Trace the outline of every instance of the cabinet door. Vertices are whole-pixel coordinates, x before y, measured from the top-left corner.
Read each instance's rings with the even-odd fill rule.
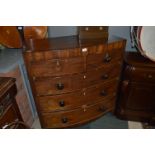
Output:
[[[128,83],[128,81],[123,81],[122,91],[121,93],[122,103],[125,109],[132,110],[140,111],[151,112],[155,111],[155,85],[139,83]]]

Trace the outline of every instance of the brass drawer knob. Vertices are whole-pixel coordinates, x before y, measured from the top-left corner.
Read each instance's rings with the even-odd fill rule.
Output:
[[[56,84],[57,89],[59,90],[63,90],[64,88],[64,84],[60,83]]]
[[[68,122],[68,118],[66,117],[64,117],[61,119],[62,123],[67,123]]]
[[[106,96],[107,94],[105,90],[102,90],[100,94],[102,96]]]
[[[65,106],[65,102],[63,100],[59,101],[59,103],[60,107],[64,107]]]

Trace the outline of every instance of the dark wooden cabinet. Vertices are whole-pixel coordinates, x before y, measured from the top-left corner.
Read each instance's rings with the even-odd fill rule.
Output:
[[[15,79],[6,77],[0,77],[0,128],[28,128],[28,127],[23,121],[19,110],[16,102],[15,97],[17,93],[17,89],[15,83]]]
[[[118,85],[120,77],[120,73],[122,68],[123,55],[126,43],[125,39],[117,38],[112,38],[107,41],[101,39],[97,41],[91,40],[81,43],[78,36],[68,36],[70,37],[50,38],[35,40],[31,40],[27,45],[28,50],[22,53],[24,58],[35,100],[36,105],[42,128],[67,128],[82,124],[93,120],[97,118],[110,111],[114,111]]]
[[[120,92],[118,102],[117,112],[116,112],[118,117],[124,119],[136,121],[153,122],[155,117],[155,67],[155,63],[143,57],[138,53],[132,52],[127,52],[124,59],[124,67],[122,80],[120,88]]]

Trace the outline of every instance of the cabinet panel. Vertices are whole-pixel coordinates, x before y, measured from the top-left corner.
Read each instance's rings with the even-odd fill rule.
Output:
[[[124,93],[126,93],[126,108],[134,110],[152,111],[155,111],[155,94],[154,96],[155,90],[155,85],[152,85],[140,83],[130,83],[128,87],[129,88],[124,88],[126,89]]]
[[[120,90],[120,92],[117,106],[116,113],[118,117],[124,119],[134,121],[144,121],[150,122],[155,116],[155,82],[154,84],[155,79],[154,74],[155,76],[155,65],[150,61],[143,57],[139,54],[135,52],[127,52],[125,56],[124,69]]]

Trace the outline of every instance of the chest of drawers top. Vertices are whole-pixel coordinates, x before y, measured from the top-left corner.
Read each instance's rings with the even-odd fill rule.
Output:
[[[108,44],[115,44],[115,45],[117,49],[117,44],[118,46],[121,45],[117,43],[121,42],[126,40],[125,39],[114,36],[109,36],[108,40],[106,39],[102,39],[90,40],[92,39],[81,40],[77,37],[79,36],[67,36],[63,37],[52,38],[36,39],[30,39],[27,43],[27,49],[34,52],[37,51],[57,50],[73,49],[77,48],[92,47],[90,46],[102,45],[106,46]]]

